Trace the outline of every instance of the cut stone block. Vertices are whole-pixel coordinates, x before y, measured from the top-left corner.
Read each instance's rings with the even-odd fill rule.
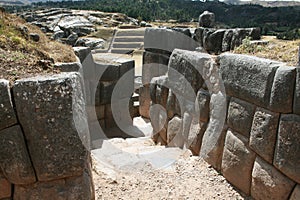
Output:
[[[284,67],[279,67],[276,72],[274,79],[274,81],[271,92],[270,101],[270,109],[275,112],[287,113],[291,113],[293,109],[293,103],[294,89],[296,73],[295,67],[282,66]]]
[[[239,133],[234,133],[230,130],[228,130],[226,136],[224,149],[223,153],[221,170],[225,178],[231,183],[246,194],[250,195],[251,178],[251,174],[255,157],[255,153],[247,146],[248,140],[244,136],[237,134]]]
[[[28,185],[15,185],[15,190],[13,198],[16,200],[20,200],[27,199],[33,200],[50,199],[48,198],[60,200],[72,199],[95,200],[92,182],[92,177],[86,171],[82,175],[68,178],[64,179],[55,180],[48,182],[38,182],[34,184]]]
[[[231,96],[239,98],[255,104],[259,106],[267,108],[269,103],[271,90],[275,74],[278,67],[282,65],[282,63],[277,62],[269,60],[246,55],[234,54],[229,53],[225,53],[219,56],[220,70],[224,84],[226,89],[226,93]]]
[[[236,131],[249,138],[252,123],[255,107],[255,106],[251,104],[236,98],[231,98],[231,100],[229,106],[227,118],[228,126]]]
[[[272,165],[274,155],[274,151],[275,147],[277,131],[278,125],[279,115],[280,114],[271,112],[262,108],[257,108],[254,117],[251,130],[249,144],[250,148],[253,150],[268,162]]]
[[[0,130],[11,126],[17,123],[17,119],[14,111],[12,102],[11,97],[10,91],[9,82],[8,80],[0,79]]]
[[[268,199],[277,200],[288,199],[289,196],[295,184],[294,182],[289,179],[277,170],[276,168],[257,157],[255,161],[252,174],[252,178],[251,195],[254,199],[260,200],[264,200]]]
[[[300,150],[299,146],[300,142],[300,116],[292,114],[288,115],[282,114],[280,120],[276,146],[273,163],[279,170],[290,178],[300,184]]]
[[[196,112],[199,113],[199,121],[207,123],[209,120],[209,113],[210,107],[209,109],[210,100],[210,96],[209,92],[201,89],[202,90],[199,90],[197,94],[195,106],[196,106]]]
[[[112,100],[111,101],[112,97],[112,94],[114,90],[116,83],[116,81],[101,81],[100,84],[100,91],[99,89],[100,97],[100,104],[102,105],[106,104],[110,104]]]
[[[144,117],[149,119],[150,118],[150,114],[149,113],[151,100],[150,95],[150,90],[149,86],[144,86],[139,88],[139,111],[140,115]]]
[[[5,176],[11,183],[16,184],[28,184],[35,183],[36,179],[35,175],[27,149],[21,128],[18,126],[14,126],[0,131],[0,167],[2,171]]]
[[[90,140],[83,93],[82,94],[81,76],[77,73],[62,73],[57,75],[45,76],[38,76],[33,78],[21,79],[16,82],[13,89],[15,102],[20,123],[22,125],[33,165],[36,172],[37,177],[39,181],[48,181],[82,174],[88,155],[87,149],[90,149]]]

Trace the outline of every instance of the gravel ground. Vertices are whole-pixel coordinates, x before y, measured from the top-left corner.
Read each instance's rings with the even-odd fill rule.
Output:
[[[96,199],[106,199],[104,200],[119,199],[133,200],[142,199],[202,199],[250,199],[237,190],[225,180],[226,179],[199,157],[192,156],[188,155],[180,159],[170,167],[166,169],[153,169],[150,165],[140,166],[136,169],[123,171],[117,171],[103,170],[103,166],[94,166],[93,175],[95,185]],[[100,171],[95,168],[97,168],[102,167]]]

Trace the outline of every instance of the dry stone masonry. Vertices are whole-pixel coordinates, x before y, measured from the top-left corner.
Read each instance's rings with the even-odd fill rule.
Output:
[[[47,199],[50,197],[54,199],[94,199],[93,184],[91,174],[91,168],[90,155],[87,148],[90,143],[82,84],[82,79],[80,74],[72,72],[73,73],[62,73],[57,75],[41,76],[19,80],[10,88],[9,82],[5,80],[1,80],[0,88],[1,92],[0,103],[2,112],[0,118],[1,125],[0,130],[0,199]],[[75,124],[79,124],[80,128],[78,130]]]
[[[224,53],[216,57],[208,54],[198,52],[184,47],[179,40],[170,44],[174,48],[178,47],[185,50],[175,49],[169,50],[159,45],[148,49],[146,43],[153,37],[146,29],[145,40],[144,66],[143,73],[144,78],[151,79],[144,82],[141,104],[142,115],[148,117],[146,106],[149,106],[151,122],[153,126],[153,138],[156,142],[168,145],[190,148],[194,154],[202,156],[208,163],[221,172],[226,179],[246,194],[258,199],[299,199],[300,173],[299,169],[300,155],[299,147],[300,141],[300,116],[298,111],[300,106],[299,102],[300,72],[298,67],[287,66],[283,63],[251,56],[228,53]],[[164,66],[163,71],[152,74],[153,70],[146,69],[157,65],[157,63]],[[157,35],[164,37],[161,30],[157,30]],[[144,88],[149,88],[149,94]],[[152,28],[149,32],[156,32]],[[144,99],[149,98],[147,104]]]

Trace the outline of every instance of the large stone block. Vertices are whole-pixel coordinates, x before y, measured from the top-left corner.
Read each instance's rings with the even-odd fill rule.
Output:
[[[229,106],[227,118],[228,126],[236,131],[249,138],[252,123],[254,112],[255,106],[251,104],[236,98],[231,98],[231,100]]]
[[[144,85],[149,84],[151,80],[153,77],[157,77],[166,74],[163,72],[166,72],[168,67],[167,67],[169,60],[169,56],[163,54],[150,52],[149,51],[145,51],[143,54],[143,58],[142,77],[142,82]]]
[[[176,116],[171,120],[170,120],[168,124],[167,135],[167,140],[168,146],[178,146],[180,145],[182,141],[179,140],[183,139],[179,136],[181,135],[182,119]]]
[[[224,36],[222,42],[222,50],[223,52],[228,51],[230,51],[231,47],[231,42],[233,35],[233,30],[231,29],[229,29],[225,31]]]
[[[17,80],[13,89],[15,102],[19,119],[24,131],[32,161],[37,177],[39,181],[48,181],[82,174],[88,153],[86,148],[89,148],[90,142],[84,99],[82,91],[81,78],[78,73],[62,73],[57,75],[45,76],[39,76],[32,78]]]
[[[277,140],[273,163],[279,170],[296,182],[300,184],[300,150],[299,146],[300,142],[300,116],[291,114],[289,115],[281,115]]]
[[[201,87],[204,82],[203,76],[204,70],[212,61],[212,57],[208,54],[198,52],[194,52],[177,49],[175,49],[172,54],[170,58],[169,64],[168,75],[170,87],[176,95],[178,94],[183,96],[187,99],[193,101],[195,100],[197,92]]]
[[[200,27],[196,29],[194,33],[194,40],[198,42],[200,46],[203,46],[203,36],[204,28],[202,27]]]
[[[293,103],[294,89],[296,73],[295,67],[282,66],[277,69],[272,87],[270,99],[270,109],[275,112],[287,113],[291,113],[293,109]]]
[[[0,79],[0,130],[5,129],[3,128],[9,127],[17,123],[17,121],[16,116],[14,111],[10,92],[9,81],[2,79]]]
[[[220,29],[218,30],[217,30],[208,35],[204,41],[203,48],[204,46],[205,50],[211,53],[221,53],[222,49],[222,43],[225,31],[224,29]]]
[[[300,67],[299,67],[297,68],[296,69],[296,81],[294,93],[294,97],[293,110],[294,113],[300,115]]]
[[[100,84],[100,91],[99,89],[100,97],[100,104],[102,105],[106,104],[110,104],[112,100],[112,95],[116,85],[116,81],[102,81],[98,84]]]
[[[251,195],[254,199],[259,200],[267,200],[265,199],[279,200],[288,199],[289,196],[295,184],[294,182],[289,179],[281,173],[275,168],[271,165],[270,165],[258,157],[257,157],[255,161],[252,174],[252,178]]]
[[[207,127],[207,125],[206,123],[202,123],[195,119],[195,121],[193,121],[191,125],[190,132],[191,133],[189,136],[190,140],[192,139],[193,141],[189,141],[190,145],[189,149],[190,149],[194,156],[195,155],[199,155],[202,143],[202,139]],[[214,167],[214,165],[210,163],[212,162],[206,161],[209,163]],[[221,164],[221,159],[220,162]],[[218,169],[220,169],[219,167]]]
[[[156,94],[156,103],[160,104],[161,105],[165,108],[166,108],[169,92],[168,83],[167,84],[168,78],[169,77],[163,76],[159,77],[158,77],[157,81]]]
[[[38,182],[34,184],[28,185],[16,185],[14,194],[13,198],[16,200],[21,200],[25,199],[36,200],[48,199],[65,200],[74,199],[87,200],[91,200],[95,199],[92,182],[92,178],[86,171],[82,175],[68,178],[64,179],[55,180],[48,182]]]
[[[194,50],[198,47],[198,43],[188,36],[183,33],[182,33],[168,29],[156,28],[147,28],[145,32],[144,47],[146,50],[149,49],[157,49],[172,52],[175,48],[189,50]]]
[[[251,174],[253,165],[255,158],[255,153],[247,146],[248,140],[244,136],[237,134],[239,133],[234,133],[230,130],[228,130],[226,136],[225,143],[222,160],[222,164],[221,169],[224,176],[227,180],[246,194],[248,195],[250,194],[251,178]]]
[[[11,197],[12,187],[10,182],[5,178],[1,172],[0,170],[0,189],[1,187],[0,192],[0,199],[9,198]]]
[[[300,186],[298,183],[297,185],[294,189],[291,195],[289,200],[296,200],[300,199]]]
[[[27,149],[21,128],[18,126],[14,126],[0,131],[0,168],[2,169],[3,173],[10,182],[14,184],[28,184],[35,183],[36,179],[29,155]]]
[[[247,101],[255,104],[259,106],[267,108],[269,103],[271,90],[275,73],[277,69],[281,64],[281,63],[265,59],[255,57],[251,56],[227,53],[225,53],[219,56],[220,70],[227,94]]]
[[[279,115],[280,114],[271,112],[262,108],[257,108],[254,117],[250,134],[249,147],[253,150],[263,158],[267,161],[272,164],[274,155],[274,151],[275,147],[277,131],[278,125]]]

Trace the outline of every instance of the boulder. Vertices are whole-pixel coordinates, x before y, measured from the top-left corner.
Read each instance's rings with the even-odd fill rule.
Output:
[[[224,149],[223,153],[221,169],[224,176],[227,180],[235,186],[249,196],[250,194],[251,178],[251,174],[253,165],[255,158],[255,154],[248,146],[248,139],[243,136],[233,132],[232,130],[228,130],[226,136]]]
[[[72,72],[73,73],[64,73],[48,76],[38,76],[33,78],[21,79],[16,81],[13,89],[16,108],[19,120],[23,128],[31,158],[37,177],[39,181],[49,181],[72,176],[78,176],[82,174],[87,162],[88,154],[88,150],[90,147],[90,143],[85,106],[84,96],[81,82],[82,80],[80,74]]]
[[[300,116],[292,114],[282,114],[280,120],[276,146],[273,163],[280,171],[290,178],[300,184],[300,158],[299,160],[300,150],[299,146],[300,140]]]
[[[61,30],[55,32],[54,33],[51,37],[55,40],[58,40],[65,37],[65,32]]]
[[[0,167],[3,173],[10,183],[17,184],[28,184],[35,183],[36,179],[35,175],[27,149],[21,128],[21,127],[17,125],[0,131]]]
[[[254,199],[259,200],[263,200],[267,199],[278,200],[288,199],[289,196],[292,191],[295,184],[294,182],[289,179],[281,173],[274,167],[263,160],[261,158],[257,157],[255,161],[252,174],[252,178],[251,195]]]
[[[271,164],[272,164],[274,155],[274,151],[275,147],[277,130],[278,126],[279,115],[280,114],[271,112],[262,108],[257,108],[253,118],[252,128],[251,128],[249,144],[250,148],[253,150],[264,159]]]
[[[17,123],[17,119],[13,108],[13,105],[11,97],[9,82],[8,80],[0,79],[0,130],[11,126]]]
[[[30,33],[29,35],[30,39],[34,41],[34,42],[38,42],[40,39],[40,35],[36,33]]]
[[[78,38],[78,35],[76,33],[72,33],[67,37],[66,42],[66,43],[72,46],[75,45],[76,42]]]
[[[231,99],[228,110],[227,120],[228,126],[246,137],[249,138],[254,112],[255,106],[247,102],[240,100],[236,98],[231,98]]]
[[[207,11],[204,11],[199,17],[199,25],[200,27],[211,28],[214,26],[215,22],[215,14],[211,12]]]
[[[203,42],[203,46],[205,50],[211,53],[213,53],[217,54],[221,53],[222,49],[222,43],[225,31],[224,29],[220,29],[212,32],[208,32],[208,33]]]

